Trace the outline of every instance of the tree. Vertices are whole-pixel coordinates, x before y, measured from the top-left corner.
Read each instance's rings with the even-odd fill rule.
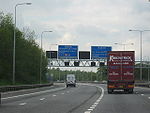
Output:
[[[35,41],[35,32],[28,29],[23,31],[20,31],[17,27],[16,29],[16,74],[15,72],[16,78],[16,82],[20,84],[28,84],[39,83],[40,77],[39,78],[40,62],[40,56],[42,51],[42,54],[42,76],[42,80],[46,82],[46,78],[45,74],[47,71],[47,66],[48,62],[45,56],[45,52],[39,48],[39,46]],[[13,50],[13,41],[14,37],[13,36],[14,26],[12,17],[10,14],[4,15],[1,11],[0,16],[0,59],[0,82],[7,83],[12,83],[12,78]]]

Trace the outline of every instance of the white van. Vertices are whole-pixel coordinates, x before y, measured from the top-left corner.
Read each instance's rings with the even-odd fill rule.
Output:
[[[76,86],[76,79],[74,74],[68,74],[66,78],[66,87],[71,86],[77,87]]]

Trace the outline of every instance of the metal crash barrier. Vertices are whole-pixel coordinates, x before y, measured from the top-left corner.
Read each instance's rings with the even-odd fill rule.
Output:
[[[45,87],[53,85],[53,83],[48,83],[50,84],[41,84],[27,85],[23,85],[9,86],[1,86],[0,89],[0,93],[5,92],[11,91],[15,91],[25,89],[29,89],[36,88]]]
[[[145,87],[150,88],[150,83],[135,83],[135,86],[141,87]]]

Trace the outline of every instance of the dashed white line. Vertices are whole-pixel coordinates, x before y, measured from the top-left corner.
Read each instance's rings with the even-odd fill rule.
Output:
[[[102,100],[98,100],[95,102],[100,102]]]
[[[64,95],[64,93],[60,93],[63,95]]]
[[[88,111],[93,111],[93,109],[88,109]]]
[[[150,97],[147,98],[150,99]]]
[[[85,111],[87,112],[83,112],[86,113],[91,113],[91,111]]]
[[[56,95],[53,95],[54,98]]]
[[[44,98],[39,99],[42,101],[46,99]]]
[[[97,87],[100,88],[101,88],[102,92],[100,96],[92,106],[88,109],[86,109],[88,110],[83,113],[91,113],[91,111],[93,111],[99,103],[103,97],[104,95],[104,89],[101,87]]]
[[[91,106],[90,109],[93,109],[97,106]]]
[[[28,103],[21,103],[18,105],[23,106],[27,104]]]
[[[96,102],[93,104],[96,105],[100,103]]]
[[[141,94],[141,96],[144,96],[144,94]]]
[[[95,105],[92,105],[92,107],[96,107],[98,105],[93,104]]]

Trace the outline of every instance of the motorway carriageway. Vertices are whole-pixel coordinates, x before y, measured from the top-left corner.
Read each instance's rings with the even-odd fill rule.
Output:
[[[55,84],[55,85],[51,87],[39,88],[27,90],[18,91],[5,93],[2,94],[2,104],[0,107],[0,113],[150,113],[150,89],[148,88],[144,88],[136,87],[134,91],[134,94],[126,94],[120,91],[118,91],[112,94],[108,94],[107,92],[106,85],[104,84],[78,84],[75,88],[73,87],[65,88],[65,84]]]

